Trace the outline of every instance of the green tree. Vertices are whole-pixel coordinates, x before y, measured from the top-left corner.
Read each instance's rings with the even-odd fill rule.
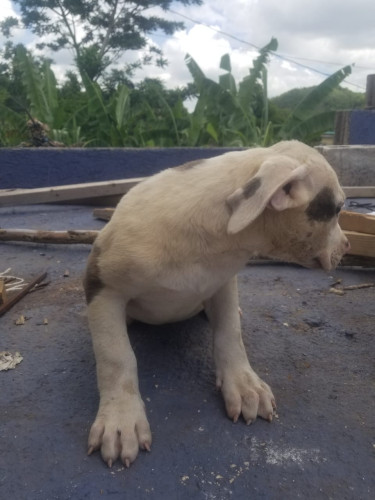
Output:
[[[65,48],[72,50],[77,68],[81,76],[85,73],[92,80],[96,80],[103,75],[109,66],[118,61],[119,57],[127,50],[136,50],[148,48],[148,55],[141,61],[127,65],[128,71],[152,61],[161,66],[166,64],[161,51],[155,46],[149,46],[147,42],[147,35],[160,31],[166,34],[173,34],[176,30],[183,29],[183,23],[171,21],[152,13],[152,9],[158,7],[167,12],[173,0],[13,0],[20,8],[21,19],[24,26],[29,29],[40,38],[39,48],[48,47],[54,51],[58,51]],[[9,17],[0,24],[0,28],[5,36],[10,36],[12,28],[19,25],[17,18]],[[203,0],[174,0],[186,5],[196,4],[200,5]]]

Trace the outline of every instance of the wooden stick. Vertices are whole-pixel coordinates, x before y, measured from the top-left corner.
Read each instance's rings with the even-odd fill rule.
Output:
[[[22,290],[0,307],[0,316],[1,316],[7,312],[11,307],[19,301],[32,289],[39,283],[44,280],[48,273],[44,272],[27,285]]]
[[[375,283],[361,283],[363,284],[354,285],[350,285],[342,287],[343,290],[354,290],[373,287],[375,286]]]
[[[22,229],[0,229],[0,241],[18,241],[38,243],[67,244],[92,244],[97,236],[99,231],[91,230],[79,230],[57,231],[32,230]]]

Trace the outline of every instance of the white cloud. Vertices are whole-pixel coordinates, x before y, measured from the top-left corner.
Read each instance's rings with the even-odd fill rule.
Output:
[[[4,18],[8,16],[14,16],[16,15],[14,10],[12,6],[12,4],[10,0],[2,0],[1,13],[1,17]]]

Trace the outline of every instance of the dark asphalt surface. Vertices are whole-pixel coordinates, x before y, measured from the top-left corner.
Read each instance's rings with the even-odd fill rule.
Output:
[[[375,281],[375,271],[341,268],[330,274],[284,265],[249,265],[239,276],[240,298],[243,315],[243,336],[253,368],[271,385],[278,402],[277,417],[272,424],[258,419],[250,428],[241,421],[234,425],[226,416],[221,396],[216,390],[211,351],[211,336],[207,321],[201,316],[182,323],[158,327],[135,324],[130,329],[131,340],[138,359],[140,384],[154,438],[151,453],[142,452],[128,471],[118,462],[109,470],[97,454],[86,457],[87,434],[98,407],[94,359],[86,320],[81,278],[89,250],[88,246],[60,246],[6,243],[0,245],[0,273],[10,267],[12,274],[28,279],[48,270],[48,286],[28,295],[0,319],[0,350],[19,351],[24,359],[15,369],[0,373],[0,499],[32,500],[99,499],[237,499],[337,499],[369,500],[375,498],[375,419],[374,414],[375,288],[348,291],[342,297],[327,292],[338,277],[346,285]],[[102,227],[103,223],[92,219],[92,209],[87,207],[36,206],[0,210],[0,226],[37,229],[90,229]],[[27,319],[24,325],[14,325],[21,314]]]

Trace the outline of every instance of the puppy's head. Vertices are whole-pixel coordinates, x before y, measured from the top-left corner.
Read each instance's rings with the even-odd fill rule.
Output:
[[[280,144],[268,149],[270,155],[264,160],[256,174],[249,179],[244,185],[236,189],[227,199],[231,212],[227,228],[228,234],[238,234],[254,223],[263,234],[267,256],[300,264],[309,267],[322,267],[325,271],[335,267],[350,247],[348,241],[338,225],[338,215],[343,204],[345,197],[334,171],[324,158],[316,150],[295,141]]]

